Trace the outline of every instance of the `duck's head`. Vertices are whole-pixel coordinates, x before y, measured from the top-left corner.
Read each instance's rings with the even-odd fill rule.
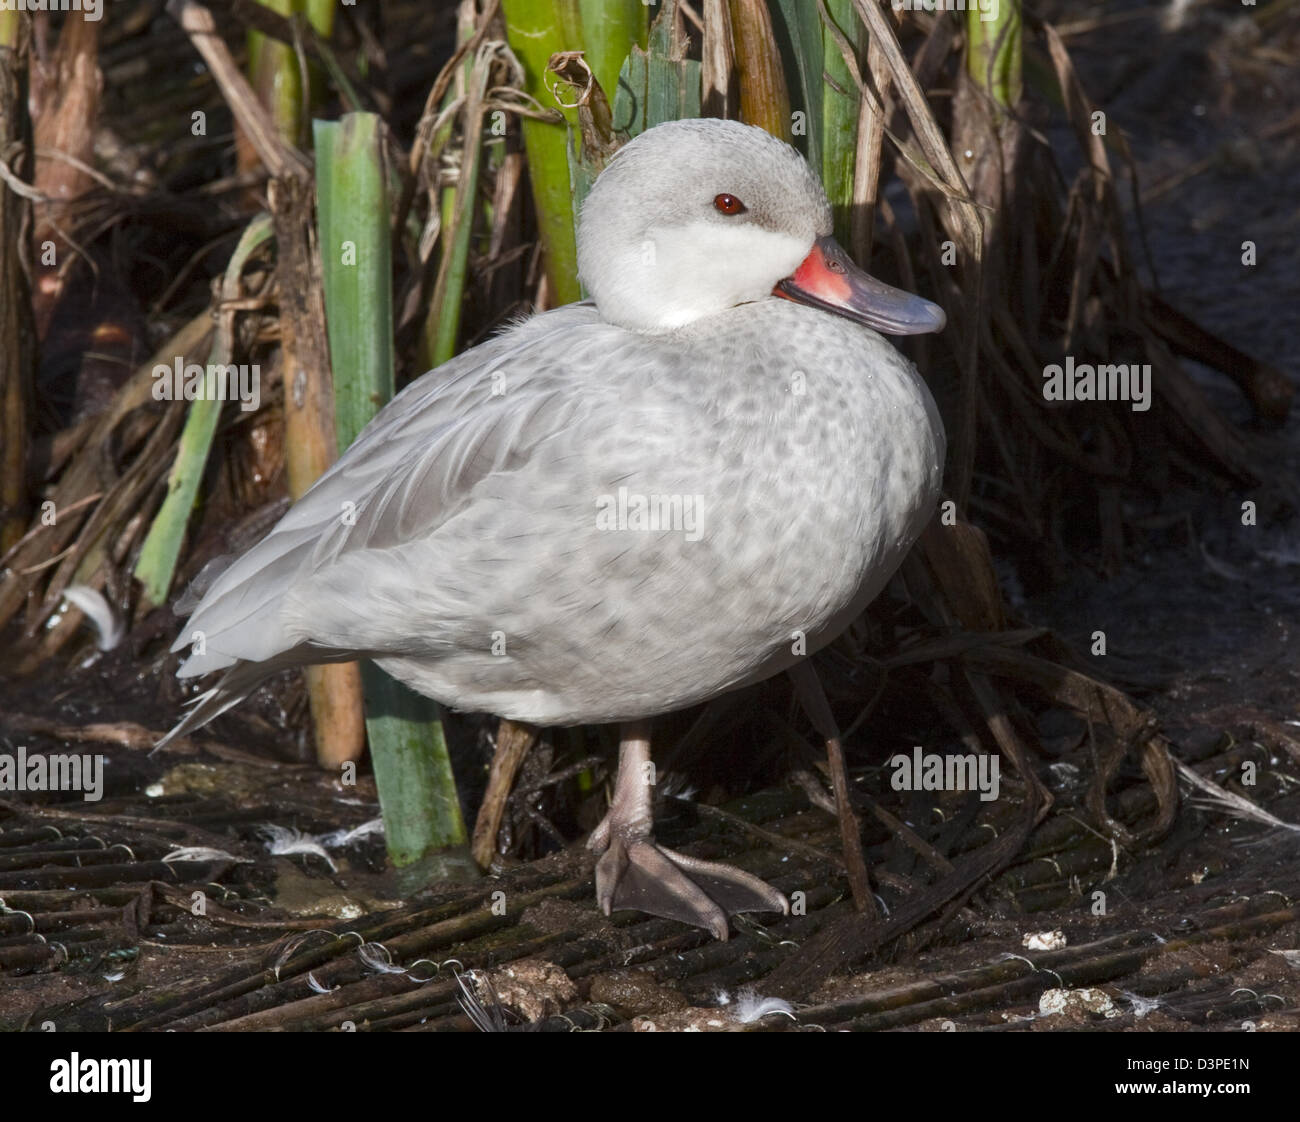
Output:
[[[943,329],[946,315],[936,304],[879,282],[857,267],[833,238],[831,209],[819,180],[795,149],[758,128],[716,118],[668,122],[646,131],[619,151],[596,181],[583,205],[578,233],[578,273],[605,320],[638,332],[667,331],[735,306],[779,295],[846,317],[888,334],[919,334]]]

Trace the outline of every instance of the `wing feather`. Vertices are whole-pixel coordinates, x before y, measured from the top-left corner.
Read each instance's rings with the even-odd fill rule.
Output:
[[[425,536],[463,509],[486,478],[518,468],[547,439],[565,429],[584,405],[565,392],[564,380],[554,361],[554,336],[588,325],[606,331],[589,305],[572,305],[537,317],[425,374],[385,407],[337,462],[295,504],[265,538],[226,569],[207,591],[171,649],[180,650],[202,638],[177,674],[189,678],[234,665],[237,661],[268,661],[300,644],[278,621],[278,610],[294,586],[357,550],[391,550]]]

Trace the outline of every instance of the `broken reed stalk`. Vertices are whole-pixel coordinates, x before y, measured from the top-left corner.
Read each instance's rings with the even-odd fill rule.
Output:
[[[740,119],[747,124],[758,126],[787,143],[792,139],[791,101],[781,63],[781,57],[770,13],[765,0],[729,0],[740,96]]]
[[[335,122],[317,120],[312,127],[317,157],[316,184],[320,256],[333,373],[334,427],[338,451],[345,451],[395,391],[395,364],[392,328],[392,271],[382,123],[374,114],[352,113]]]
[[[854,206],[864,206],[875,197],[875,181],[859,183],[856,164],[859,158],[868,158],[867,153],[859,151],[859,124],[862,100],[843,56],[840,43],[828,25],[823,31],[822,63],[824,71],[821,177],[833,210],[836,240],[854,252]],[[861,57],[865,39],[865,31],[850,0],[827,0],[823,11],[855,55]],[[877,133],[872,144],[878,149],[881,137]],[[869,260],[859,260],[864,269],[870,265]],[[869,193],[870,198],[858,199],[859,193]],[[875,171],[880,170],[876,152]]]
[[[0,290],[6,295],[0,306],[0,556],[14,546],[25,533],[29,507],[27,462],[34,398],[36,343],[31,296],[24,259],[31,252],[21,232],[31,220],[31,202],[6,182],[0,182]],[[31,174],[31,126],[27,109],[27,72],[21,11],[15,10],[0,11],[0,155],[8,169],[6,175],[25,181]]]
[[[229,395],[218,382],[218,370],[233,372],[235,342],[234,311],[224,310],[201,376],[202,394],[189,402],[185,424],[169,475],[166,495],[150,526],[133,572],[141,584],[141,613],[166,602],[172,584],[189,520],[196,502],[223,406]],[[222,300],[228,304],[241,297],[241,273],[250,256],[272,235],[270,217],[262,213],[247,225],[227,266],[222,284]],[[187,370],[183,355],[177,355],[172,369]],[[170,401],[170,408],[182,408],[183,397]]]
[[[687,42],[677,34],[673,5],[664,5],[650,28],[645,49],[633,46],[624,64],[612,108],[611,127],[631,138],[658,124],[673,120],[698,117],[701,111],[702,85],[702,64],[687,57]],[[583,150],[600,151],[602,142],[598,136],[584,140]],[[579,129],[585,127],[580,118]]]
[[[300,53],[301,43],[287,44],[253,27],[247,32],[247,67],[250,84],[283,141],[296,147],[304,147],[308,139],[308,118],[322,91],[319,68]],[[334,15],[333,6],[320,0],[252,0],[256,4],[283,18],[303,18],[320,37],[327,40],[332,33]],[[261,160],[236,121],[237,170],[245,173],[256,168]]]
[[[290,174],[270,181],[268,191],[276,234],[282,379],[284,383],[285,467],[291,499],[301,497],[337,457],[332,382],[318,253],[314,233],[311,178]],[[309,666],[304,671],[315,733],[317,761],[322,767],[334,768],[359,758],[365,741],[360,673],[356,662]]]
[[[479,25],[466,28],[467,16],[475,7],[474,0],[461,0],[457,23],[458,47],[433,84],[412,149],[410,186],[405,189],[396,207],[399,228],[415,188],[424,187],[428,210],[416,250],[423,272],[429,272],[428,263],[436,251],[439,255],[434,284],[446,269],[451,226],[456,214],[456,184],[443,185],[443,155],[451,143],[458,121],[464,122],[465,81],[472,64],[471,51],[483,42],[488,20],[496,18],[489,11],[478,15]],[[459,331],[461,306],[445,307],[446,295],[441,303],[436,296],[425,302],[419,346],[419,365],[431,369],[454,353],[454,341]],[[451,334],[453,350],[442,358],[435,357],[447,350],[446,335]],[[441,88],[441,97],[433,113],[434,97]],[[450,332],[445,321],[449,315],[453,321]]]
[[[705,24],[702,34],[702,115],[734,120],[737,107],[734,43],[727,0],[703,0],[700,11]],[[612,95],[617,102],[617,90]]]
[[[345,452],[382,405],[393,397],[395,386],[391,246],[383,122],[374,114],[352,113],[337,122],[315,122],[319,235],[334,392],[334,426],[339,453]],[[369,741],[389,855],[395,866],[408,866],[429,851],[465,843],[465,834],[452,769],[435,703],[414,694],[369,661],[361,667]]]
[[[272,177],[283,177],[290,174],[311,175],[310,163],[295,146],[287,143],[279,135],[274,122],[265,111],[248,82],[239,70],[218,31],[212,13],[196,0],[167,0],[167,11],[186,33],[197,51],[201,54],[233,115]]]
[[[773,24],[773,50],[779,51],[778,63],[786,75],[792,118],[788,126],[791,141],[804,155],[815,170],[825,173],[826,162],[822,152],[825,107],[833,92],[823,73],[826,62],[826,39],[823,32],[821,5],[815,0],[777,0],[769,8]],[[742,87],[746,77],[743,72],[740,76]]]
[[[490,768],[489,779],[473,831],[472,856],[481,869],[488,869],[496,855],[498,834],[505,815],[508,800],[519,769],[538,736],[538,730],[532,726],[501,718],[497,727],[495,748]]]
[[[44,342],[59,298],[87,257],[68,228],[76,222],[77,208],[74,203],[96,188],[92,166],[96,161],[95,124],[99,116],[104,81],[98,55],[102,21],[74,17],[63,22],[52,58],[30,71],[32,101],[42,106],[34,121],[32,141],[36,155],[33,173],[34,186],[45,198],[35,212],[30,244],[41,247],[41,279],[32,292],[38,337]]]
[[[1019,104],[1023,87],[1022,69],[1023,35],[1019,1],[994,4],[990,12],[983,11],[977,6],[971,6],[966,13],[966,31],[968,42],[966,61],[968,74],[974,82],[986,91],[996,105],[1004,111],[1012,110]]]
[[[586,61],[611,104],[616,95],[620,73],[633,45],[644,49],[647,43],[649,6],[641,0],[579,0],[583,46]]]
[[[302,147],[306,140],[304,109],[305,91],[298,59],[292,46],[268,37],[255,28],[247,32],[247,71],[250,84],[273,122],[280,137],[289,144]],[[236,134],[237,166],[243,172],[257,165],[257,155],[238,130]],[[252,0],[257,4],[278,15],[287,18],[295,14],[300,6],[297,0]]]
[[[547,283],[547,306],[569,303],[582,298],[577,278],[576,240],[570,193],[568,134],[563,118],[557,109],[553,121],[527,116],[521,121],[533,198],[544,252]],[[582,37],[578,0],[501,0],[509,45],[524,68],[526,93],[540,105],[553,110],[554,102],[545,84],[546,69],[553,54],[578,47]]]
[[[454,87],[455,95],[462,105],[459,115],[462,123],[459,166],[455,183],[442,190],[441,255],[426,321],[434,333],[427,360],[433,366],[441,365],[456,354],[467,277],[470,242],[477,211],[479,178],[483,160],[483,113],[496,51],[496,45],[488,42],[466,57]],[[472,36],[474,28],[467,15],[472,14],[473,3],[462,3],[459,37],[463,43]]]

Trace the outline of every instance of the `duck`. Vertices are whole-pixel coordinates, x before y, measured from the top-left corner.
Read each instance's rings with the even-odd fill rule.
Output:
[[[946,450],[936,403],[915,367],[884,336],[942,331],[946,315],[936,304],[882,283],[858,267],[832,236],[832,212],[819,178],[794,148],[760,128],[715,118],[657,124],[622,146],[599,175],[580,209],[577,261],[587,299],[530,316],[414,380],[381,409],[353,443],[265,536],[210,582],[176,641],[181,679],[221,673],[164,740],[189,732],[237,704],[266,678],[291,666],[368,658],[411,688],[447,706],[537,726],[619,724],[619,760],[608,811],[589,839],[601,911],[632,909],[693,924],[726,940],[731,916],[746,911],[789,913],[787,896],[747,871],[670,850],[653,837],[652,720],[785,672],[837,638],[880,592],[937,509]]]

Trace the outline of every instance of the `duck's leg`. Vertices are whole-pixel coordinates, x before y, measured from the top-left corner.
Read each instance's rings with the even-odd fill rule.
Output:
[[[654,773],[650,755],[650,722],[636,721],[622,726],[619,765],[610,811],[591,836],[587,846],[600,855],[596,868],[596,894],[601,910],[608,916],[613,909],[632,909],[706,928],[722,941],[728,938],[728,915],[749,911],[779,911],[788,914],[789,905],[784,895],[756,877],[728,865],[694,859],[656,844],[653,838],[652,797]]]

